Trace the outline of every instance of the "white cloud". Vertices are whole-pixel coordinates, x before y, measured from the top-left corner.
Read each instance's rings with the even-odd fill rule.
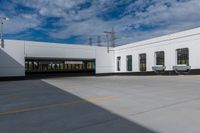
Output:
[[[14,17],[12,19],[7,25],[7,33],[16,33],[31,28],[35,28],[40,26],[43,19],[43,17],[58,17],[62,19],[53,25],[61,26],[62,28],[48,34],[52,37],[64,39],[70,37],[71,35],[78,36],[83,36],[88,37],[94,35],[102,35],[104,30],[111,30],[113,25],[118,35],[118,43],[122,44],[140,40],[174,32],[200,26],[200,15],[198,10],[200,9],[200,4],[199,0],[182,0],[182,2],[175,0],[167,0],[163,1],[157,0],[138,0],[129,4],[126,8],[125,16],[119,19],[106,21],[96,16],[107,10],[111,9],[115,6],[126,2],[124,0],[119,0],[117,3],[116,0],[94,0],[90,7],[82,10],[79,9],[77,5],[78,5],[91,0],[28,0],[23,0],[16,2],[26,6],[31,7],[36,9],[37,13],[33,14],[25,14]],[[143,25],[151,27],[152,26],[157,28],[151,30],[140,30]],[[132,0],[127,0],[127,3]]]
[[[18,33],[30,28],[37,28],[38,26],[39,24],[40,26],[41,21],[36,15],[32,15],[24,14],[22,15],[21,15],[10,18],[10,20],[5,22],[4,24],[5,28],[4,26],[5,30],[4,31],[5,33],[14,34]]]
[[[178,2],[175,0],[170,0],[163,2],[157,1],[159,0],[155,0],[151,3],[155,3],[147,7],[145,11],[137,10],[139,9],[132,9],[133,7],[138,8],[143,8],[152,2],[145,3],[145,1],[141,0],[129,5],[127,12],[131,13],[134,10],[135,16],[128,15],[118,20],[112,21],[104,21],[98,18],[94,15],[88,20],[81,22],[73,23],[75,22],[69,23],[70,26],[60,31],[50,34],[54,37],[63,38],[70,36],[70,34],[79,35],[92,35],[101,34],[105,30],[111,30],[113,25],[118,34],[118,43],[126,43],[131,42],[162,35],[179,31],[195,27],[200,25],[199,21],[200,19],[200,14],[197,12],[200,7],[200,2],[197,0],[192,0],[185,2]],[[144,25],[162,25],[156,29],[148,31],[140,31],[140,27]],[[83,12],[74,16],[74,18],[82,16],[88,16]],[[86,9],[93,13],[99,14],[93,7],[90,9]],[[128,26],[134,25],[135,29],[134,31]],[[165,3],[168,2],[168,5]]]

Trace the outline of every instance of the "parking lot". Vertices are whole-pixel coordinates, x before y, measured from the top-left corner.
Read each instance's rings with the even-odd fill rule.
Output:
[[[14,81],[0,82],[0,133],[84,133],[140,133],[200,133],[200,76],[109,76],[107,77],[68,77],[34,80]]]

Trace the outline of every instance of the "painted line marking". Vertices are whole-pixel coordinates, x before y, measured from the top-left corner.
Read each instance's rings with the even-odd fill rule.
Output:
[[[56,107],[59,106],[66,106],[76,104],[91,102],[91,103],[96,102],[101,102],[109,100],[110,100],[118,98],[114,96],[103,96],[105,97],[91,98],[87,99],[79,100],[66,101],[61,103],[52,104],[48,104],[34,107],[27,108],[21,109],[17,109],[13,111],[1,112],[0,111],[0,116],[10,115],[19,113],[30,112],[34,111],[39,110],[50,108]]]

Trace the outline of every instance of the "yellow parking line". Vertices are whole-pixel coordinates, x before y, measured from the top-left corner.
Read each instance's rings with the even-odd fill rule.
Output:
[[[110,96],[103,96],[105,97],[92,98],[80,100],[67,101],[60,103],[53,104],[49,104],[33,107],[27,108],[14,110],[14,111],[1,112],[0,115],[0,116],[9,115],[15,114],[18,113],[29,112],[39,110],[50,108],[60,106],[66,106],[74,104],[77,104],[91,102],[102,102],[108,100],[114,99],[118,97]]]

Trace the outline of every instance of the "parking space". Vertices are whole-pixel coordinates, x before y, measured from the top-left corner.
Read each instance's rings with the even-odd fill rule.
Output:
[[[200,124],[200,76],[111,76],[109,77],[75,77],[57,78],[38,80],[15,81],[5,82],[0,82],[0,132],[5,133],[23,133],[21,132],[30,133],[40,132],[43,133],[94,133],[120,133],[124,132],[129,133],[153,133],[157,132],[168,133],[174,132],[186,133],[190,132],[195,133],[200,133],[199,123]]]

